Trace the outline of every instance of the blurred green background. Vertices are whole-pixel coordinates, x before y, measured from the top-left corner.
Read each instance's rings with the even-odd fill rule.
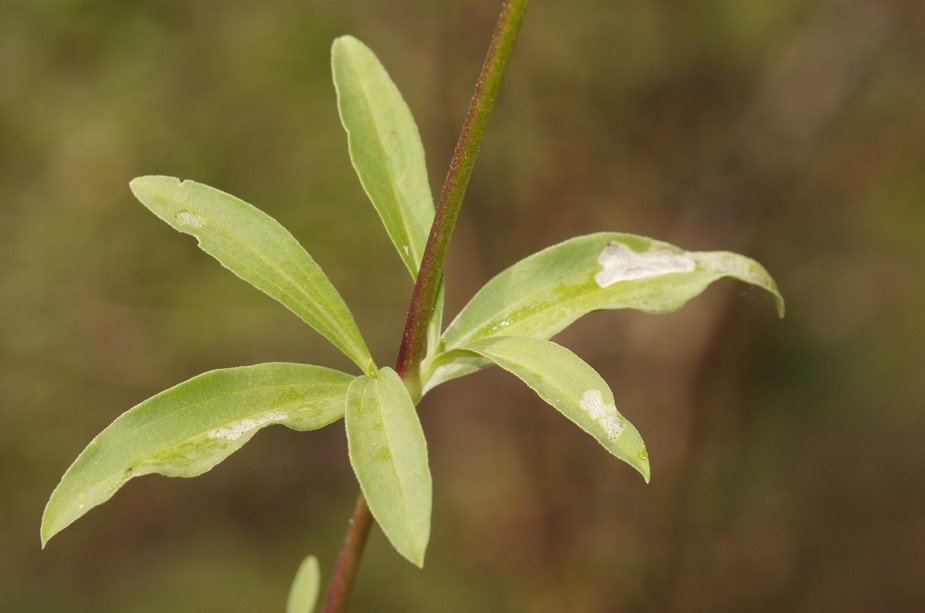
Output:
[[[504,372],[488,371],[434,390],[421,405],[435,481],[434,530],[424,571],[403,562],[374,529],[354,599],[356,611],[925,611],[925,477],[923,344],[925,340],[925,7],[917,0],[534,0],[474,174],[448,263],[448,317],[497,271],[553,242],[601,229],[643,233],[693,249],[742,251],[766,264],[788,299],[788,318],[778,322],[768,296],[724,281],[674,315],[599,312],[558,337],[600,370],[648,444],[654,475],[649,486]],[[208,369],[279,359],[351,368],[348,362],[291,314],[228,273],[132,200],[126,183],[139,174],[169,174],[208,183],[257,204],[292,230],[328,273],[350,304],[379,364],[390,364],[398,346],[410,284],[350,167],[329,74],[329,45],[336,35],[352,33],[376,50],[416,114],[437,192],[496,16],[498,1],[325,2],[7,0],[0,5],[0,607],[3,612],[281,611],[290,581],[304,553],[316,553],[328,578],[355,496],[341,423],[308,435],[271,427],[219,467],[198,479],[139,478],[40,550],[38,531],[43,504],[65,469],[92,437],[124,410],[161,389]]]

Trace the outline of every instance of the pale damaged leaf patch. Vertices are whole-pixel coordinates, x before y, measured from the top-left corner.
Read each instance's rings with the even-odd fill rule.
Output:
[[[602,268],[595,276],[595,280],[601,288],[606,288],[618,282],[637,280],[672,273],[690,272],[695,270],[696,266],[695,262],[685,255],[676,251],[654,246],[644,253],[638,253],[623,243],[611,240],[597,259]]]
[[[254,419],[244,419],[233,424],[230,427],[214,430],[208,433],[208,437],[212,439],[217,439],[236,440],[243,435],[264,425],[281,422],[287,419],[287,414],[279,411],[275,411]]]
[[[205,219],[198,215],[187,211],[178,212],[175,217],[178,224],[182,226],[187,226],[196,229],[202,229],[205,225]]]
[[[581,408],[586,411],[593,421],[598,424],[610,440],[616,440],[624,430],[624,426],[623,422],[618,415],[615,404],[608,404],[604,402],[601,390],[594,389],[585,391],[578,403]]]

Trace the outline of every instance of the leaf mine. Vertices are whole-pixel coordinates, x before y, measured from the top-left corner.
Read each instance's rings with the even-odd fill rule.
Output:
[[[617,410],[615,404],[608,404],[604,402],[601,391],[597,389],[591,389],[584,392],[579,402],[579,406],[597,423],[601,426],[607,437],[611,440],[617,439],[624,429],[624,425],[622,421],[618,416]]]
[[[178,224],[182,226],[186,226],[198,229],[205,227],[205,219],[194,213],[187,211],[181,211],[176,214],[175,218]]]
[[[692,259],[681,253],[671,250],[654,246],[646,252],[638,253],[625,244],[617,241],[610,241],[596,261],[602,266],[602,270],[595,275],[595,280],[602,289],[619,282],[642,279],[670,273],[691,272],[695,270],[696,264]]]
[[[272,422],[278,422],[286,420],[288,418],[287,414],[280,411],[275,411],[257,418],[252,418],[243,419],[233,424],[226,428],[217,429],[208,433],[208,438],[215,439],[236,440],[246,433]]]

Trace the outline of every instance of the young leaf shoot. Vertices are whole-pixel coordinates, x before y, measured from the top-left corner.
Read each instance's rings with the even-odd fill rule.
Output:
[[[291,586],[287,604],[286,613],[310,613],[314,610],[320,586],[320,572],[318,560],[315,556],[309,555],[302,561]]]

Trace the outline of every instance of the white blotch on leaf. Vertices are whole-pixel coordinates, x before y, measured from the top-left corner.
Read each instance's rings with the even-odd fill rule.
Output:
[[[605,404],[600,390],[593,389],[585,391],[579,401],[579,405],[594,421],[600,425],[609,439],[614,440],[620,435],[624,428],[623,422],[618,415],[615,405],[609,404]]]
[[[175,217],[177,223],[183,226],[188,226],[194,228],[202,228],[205,224],[205,219],[197,214],[186,211],[178,212]]]
[[[662,248],[654,247],[645,253],[638,253],[620,242],[612,241],[607,245],[596,261],[603,266],[602,270],[595,275],[595,280],[600,287],[605,288],[617,282],[641,279],[670,273],[689,272],[695,270],[696,264],[692,259],[681,253]]]
[[[236,440],[246,433],[270,422],[285,420],[287,416],[285,413],[277,411],[266,414],[258,418],[253,419],[249,418],[241,420],[232,424],[228,427],[211,431],[208,436],[212,439]]]
[[[405,254],[406,255],[410,255],[410,249],[408,245],[403,245],[402,247]]]

